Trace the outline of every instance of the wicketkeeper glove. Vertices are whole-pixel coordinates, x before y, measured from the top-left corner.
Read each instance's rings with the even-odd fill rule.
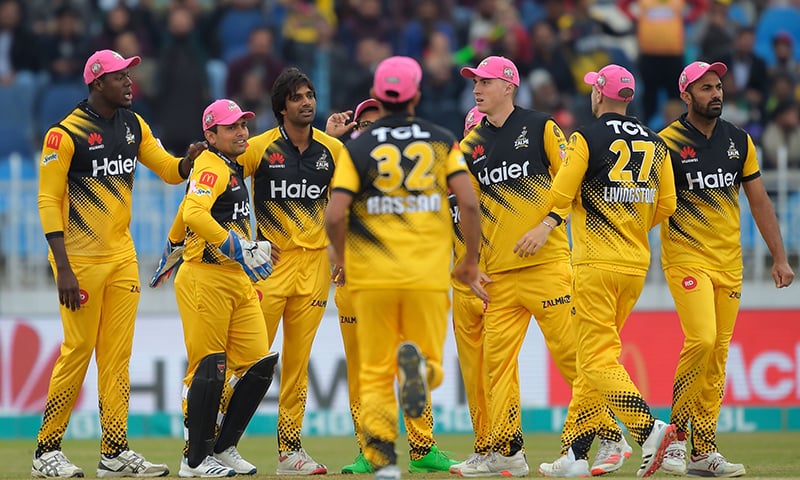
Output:
[[[153,276],[149,283],[150,288],[156,288],[165,280],[171,276],[173,272],[177,273],[178,268],[182,264],[183,260],[184,243],[173,243],[168,239],[161,258]]]
[[[219,248],[220,252],[227,257],[239,263],[253,282],[267,278],[271,275],[273,268],[271,261],[271,245],[269,241],[255,242],[244,239],[231,229],[228,233],[228,237]]]

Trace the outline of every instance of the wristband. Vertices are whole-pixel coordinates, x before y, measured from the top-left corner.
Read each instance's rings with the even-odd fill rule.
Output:
[[[547,217],[549,217],[556,221],[556,225],[554,226],[560,226],[563,222],[563,218],[561,217],[557,214],[553,212],[547,213]]]
[[[554,230],[555,226],[550,224],[543,220],[541,223],[549,228],[549,229]]]

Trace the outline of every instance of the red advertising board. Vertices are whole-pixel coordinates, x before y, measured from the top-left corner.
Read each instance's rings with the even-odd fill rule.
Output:
[[[739,313],[729,353],[724,404],[734,406],[800,406],[800,310],[747,310]],[[683,335],[675,311],[636,311],[629,318],[622,332],[623,351],[621,361],[649,404],[655,407],[668,407],[671,403],[673,376],[683,342]],[[567,405],[570,398],[570,390],[550,361],[550,405]]]

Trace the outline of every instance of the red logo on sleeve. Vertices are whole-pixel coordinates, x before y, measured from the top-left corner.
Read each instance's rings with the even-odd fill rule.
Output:
[[[52,149],[58,149],[63,135],[59,132],[53,131],[47,136],[46,143],[46,147]]]
[[[696,279],[695,278],[691,276],[686,276],[682,281],[682,285],[685,290],[691,290],[697,287],[698,284]]]
[[[218,176],[211,172],[203,172],[201,175],[198,183],[206,185],[210,187],[214,186],[217,180]]]

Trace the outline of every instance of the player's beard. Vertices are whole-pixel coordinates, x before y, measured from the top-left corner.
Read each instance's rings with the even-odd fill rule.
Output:
[[[695,98],[693,97],[692,107],[693,113],[701,117],[709,119],[714,119],[720,117],[722,113],[723,103],[722,99],[718,100],[719,103],[712,105],[712,101],[710,101],[706,104],[701,106],[697,103]]]

